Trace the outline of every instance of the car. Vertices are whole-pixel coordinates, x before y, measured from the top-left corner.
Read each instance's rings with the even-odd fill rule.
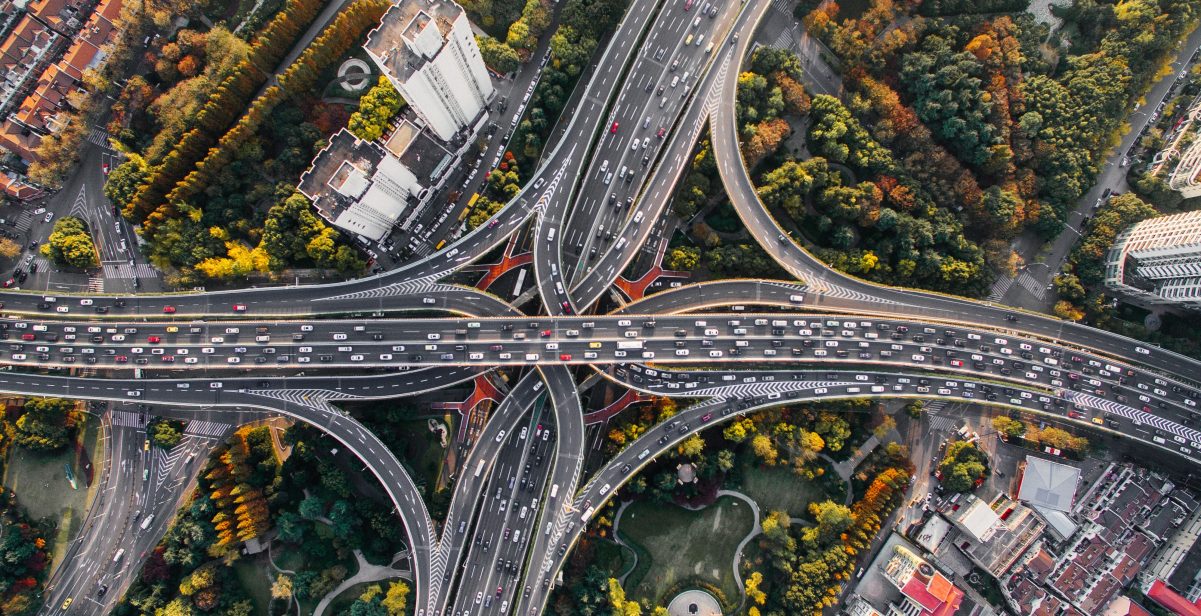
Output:
[[[55,215],[54,212],[47,212],[43,220],[44,220],[45,223],[49,223],[53,220]]]
[[[61,305],[56,307],[56,311],[59,313],[68,313],[70,308],[64,305]]]
[[[616,134],[618,130],[620,124],[616,121],[614,121],[611,126],[610,130],[611,134]]]
[[[656,136],[659,138],[663,138],[665,135],[665,128],[661,127],[657,130]]]
[[[563,353],[564,354],[560,354],[560,360],[563,361],[570,361],[572,360],[572,356],[571,354]]]
[[[163,307],[163,313],[166,314],[172,314],[176,313],[176,309],[174,306],[168,305]]]
[[[234,304],[232,308],[234,312],[240,312],[238,313],[246,312],[247,306],[243,304]]]
[[[62,602],[60,609],[64,611],[68,609],[71,605],[73,601],[73,597],[68,597]]]
[[[160,337],[155,335],[152,335],[148,337],[148,342],[152,344],[158,343],[162,342]]]
[[[488,227],[490,229],[496,227],[500,223],[499,219],[494,219],[489,222]]]
[[[552,330],[548,329],[546,329],[542,331],[540,335],[545,338],[548,337],[552,336]]]
[[[1137,353],[1145,355],[1150,355],[1150,351],[1149,350],[1145,348],[1140,346],[1136,346],[1135,349]]]
[[[102,173],[107,176],[109,173],[110,169],[109,167],[109,163],[105,162],[103,163],[102,164]]]
[[[81,299],[80,301],[80,305],[83,306],[90,306],[94,303],[92,299]]]

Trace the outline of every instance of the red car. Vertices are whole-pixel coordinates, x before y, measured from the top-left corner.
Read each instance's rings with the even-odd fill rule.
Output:
[[[246,305],[240,304],[237,304],[233,305],[233,311],[236,312],[245,312],[247,309]]]
[[[565,353],[564,354],[560,354],[560,360],[563,361],[571,361],[573,355]]]
[[[561,306],[565,313],[566,314],[572,314],[572,310],[569,301],[566,301],[561,302]]]
[[[21,339],[25,341],[32,341],[36,339],[35,335],[31,333],[24,333],[26,334],[22,334]]]
[[[611,127],[610,131],[612,134],[616,134],[618,130],[619,124],[617,121],[614,121]]]
[[[127,363],[128,361],[128,357],[123,355],[119,355],[115,357],[115,361],[118,363]]]
[[[702,423],[706,423],[712,419],[712,413],[706,413],[706,414],[702,416],[701,421]]]
[[[163,311],[163,313],[168,314],[172,314],[176,313],[176,308],[173,306],[164,306]]]
[[[158,336],[153,335],[148,337],[148,342],[153,344],[161,342],[161,338]]]
[[[665,129],[661,127],[660,127],[655,135],[659,138],[663,138],[665,134]]]
[[[164,363],[174,363],[176,358],[172,355],[165,355],[160,359]]]
[[[546,329],[541,332],[541,336],[544,337],[550,337],[552,333],[551,329]]]

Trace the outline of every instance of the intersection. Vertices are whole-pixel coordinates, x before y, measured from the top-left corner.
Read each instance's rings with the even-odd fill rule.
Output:
[[[734,113],[738,69],[771,2],[729,3],[713,18],[684,10],[685,0],[633,3],[602,54],[563,136],[525,186],[491,221],[432,255],[388,272],[343,283],[178,294],[112,295],[0,293],[3,303],[0,392],[210,409],[252,409],[288,416],[320,428],[360,458],[386,490],[409,537],[417,614],[542,613],[554,579],[594,511],[641,467],[691,434],[734,416],[791,401],[892,397],[970,400],[1057,416],[1081,413],[1077,421],[1201,462],[1201,433],[1197,425],[1201,363],[1109,333],[1046,316],[934,293],[881,286],[835,272],[785,236],[759,198],[739,153]],[[611,314],[587,314],[644,246],[667,206],[707,122],[723,183],[748,232],[795,280],[732,280],[682,286],[626,305]],[[433,521],[403,465],[374,435],[335,406],[335,402],[416,395],[463,382],[500,367],[526,370],[489,421],[462,468],[444,524]],[[585,445],[582,409],[573,372],[590,370],[640,392],[702,400],[631,443],[592,477],[580,476]],[[529,224],[542,315],[530,315],[486,292],[441,281],[504,243]],[[682,45],[683,33],[706,34],[707,43]]]

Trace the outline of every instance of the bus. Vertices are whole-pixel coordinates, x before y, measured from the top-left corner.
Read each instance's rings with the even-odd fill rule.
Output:
[[[551,489],[550,491],[549,498],[553,499],[557,497],[558,489],[559,491],[559,486],[558,484],[554,484]]]
[[[480,197],[480,193],[474,193],[467,203],[467,207],[470,208],[476,204]]]
[[[480,477],[483,470],[485,466],[486,462],[485,460],[480,460],[478,465],[474,474],[475,477]]]

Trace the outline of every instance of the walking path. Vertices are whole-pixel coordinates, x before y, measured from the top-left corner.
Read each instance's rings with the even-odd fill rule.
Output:
[[[748,543],[762,532],[760,509],[756,501],[741,492],[730,490],[720,490],[715,493],[718,499],[726,496],[743,501],[749,506],[754,516],[754,525],[745,537],[741,540],[736,549],[732,561],[732,571],[740,596],[740,609],[746,598],[744,584],[741,577],[739,565],[742,559],[743,550]],[[637,551],[621,539],[618,530],[620,520],[625,509],[633,501],[625,501],[619,507],[614,517],[613,523],[612,536],[615,542],[634,553],[634,565],[627,571],[617,578],[624,589],[627,576],[637,567]],[[684,506],[684,508],[693,511],[701,511],[712,504],[699,507]]]
[[[348,578],[324,596],[313,611],[313,616],[322,616],[329,603],[347,589],[356,584],[386,580],[394,578],[402,578],[412,581],[411,571],[396,569],[392,567],[399,561],[408,557],[408,550],[403,551],[396,554],[389,565],[374,565],[366,561],[360,550],[354,549],[354,555],[358,564],[358,569],[355,575]]]

